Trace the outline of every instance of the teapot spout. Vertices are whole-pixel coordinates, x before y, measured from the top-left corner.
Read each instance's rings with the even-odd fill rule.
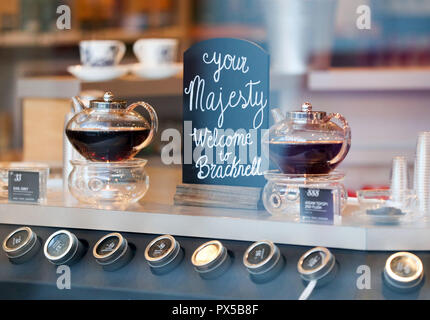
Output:
[[[273,118],[276,124],[277,123],[282,121],[286,118],[285,117],[282,112],[280,108],[273,108],[275,109],[271,109],[271,113]]]
[[[86,108],[87,108],[82,100],[79,96],[74,96],[73,98],[72,96],[73,108],[74,113],[77,113],[81,111]]]

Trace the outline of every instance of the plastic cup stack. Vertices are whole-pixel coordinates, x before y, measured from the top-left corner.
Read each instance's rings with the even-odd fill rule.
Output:
[[[396,202],[404,202],[405,195],[408,190],[408,168],[407,161],[406,157],[398,156],[393,158],[392,164],[391,183],[391,190],[392,200]]]
[[[420,212],[427,216],[430,216],[430,131],[425,132],[421,132],[418,137],[417,144],[415,164],[414,181],[414,188],[416,192],[418,204],[418,208]]]

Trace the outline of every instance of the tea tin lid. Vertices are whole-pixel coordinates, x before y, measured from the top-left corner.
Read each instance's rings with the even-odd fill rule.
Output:
[[[419,285],[423,278],[424,274],[422,261],[415,255],[411,253],[407,252],[397,252],[389,257],[386,262],[384,270],[384,277],[387,282],[391,285],[396,288],[403,289],[407,289],[412,288]]]
[[[2,247],[4,251],[9,258],[18,258],[28,253],[35,246],[37,239],[37,235],[33,232],[31,228],[27,227],[22,227],[13,231],[4,239]]]
[[[227,259],[228,256],[226,248],[218,240],[214,240],[205,243],[198,247],[194,252],[191,258],[191,261],[197,272],[204,273],[213,271],[223,265],[223,264]]]
[[[180,246],[173,236],[169,235],[162,235],[152,240],[147,246],[145,250],[145,258],[150,266],[156,268],[160,268],[166,266],[175,260],[178,255],[180,250]]]
[[[46,241],[44,247],[44,254],[47,259],[52,263],[58,265],[65,264],[74,258],[78,250],[79,245],[79,241],[76,236],[72,233],[66,230],[59,230],[51,235]]]
[[[93,255],[99,264],[111,264],[115,262],[123,256],[128,247],[128,243],[126,239],[119,233],[115,232],[116,233],[111,233],[106,235],[100,239],[98,241],[95,245],[93,249]]]
[[[243,263],[248,270],[252,274],[260,274],[268,272],[276,266],[279,261],[281,257],[280,251],[276,245],[272,241],[264,240],[253,243],[245,252],[243,258]]]
[[[321,279],[329,274],[333,269],[335,265],[335,257],[327,248],[323,247],[316,247],[309,250],[299,259],[297,267],[298,271],[303,279],[307,281],[317,280]]]

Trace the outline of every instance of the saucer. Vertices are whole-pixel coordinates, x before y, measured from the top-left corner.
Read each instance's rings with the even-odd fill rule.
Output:
[[[390,215],[384,214],[369,214],[366,210],[360,209],[352,213],[351,217],[356,220],[361,224],[368,225],[394,225],[405,224],[409,222],[412,222],[414,217],[409,213],[402,212],[401,214],[394,214]]]
[[[67,71],[79,79],[85,81],[93,82],[98,81],[106,81],[118,78],[128,73],[130,67],[123,65],[108,66],[98,67],[100,66],[95,67],[89,66],[76,65],[67,67]]]
[[[131,69],[132,73],[139,77],[149,79],[159,79],[171,77],[177,75],[181,71],[183,67],[183,63],[174,63],[155,65],[146,65],[139,63],[131,65]]]

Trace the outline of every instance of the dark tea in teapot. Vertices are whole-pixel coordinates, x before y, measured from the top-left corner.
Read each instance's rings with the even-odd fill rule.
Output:
[[[126,101],[120,100],[115,100],[112,92],[106,92],[101,100],[91,100],[89,107],[85,106],[77,96],[73,98],[74,103],[79,105],[75,109],[82,109],[72,117],[67,124],[65,132],[68,139],[75,149],[87,160],[105,162],[118,162],[132,159],[136,154],[144,148],[149,145],[157,131],[158,125],[158,118],[156,113],[152,106],[142,101],[137,102],[127,106]],[[133,109],[140,107],[147,111],[150,117],[150,123],[139,113]]]
[[[279,168],[283,174],[296,174],[305,175],[328,174],[333,170],[344,160],[351,146],[351,131],[348,123],[344,117],[338,113],[332,113],[328,114],[323,111],[313,111],[312,106],[308,101],[302,104],[301,110],[289,111],[285,116],[281,110],[276,108],[271,110],[275,121],[275,123],[264,137],[263,141],[269,145],[269,150],[270,158]]]
[[[339,162],[333,164],[329,161],[336,157],[339,153],[342,147],[343,141],[316,141],[314,142],[270,142],[269,147],[271,160],[278,165],[279,168],[282,172],[292,174],[327,174],[336,167]]]
[[[76,150],[88,160],[97,161],[103,161],[116,162],[130,159],[136,155],[139,151],[138,147],[149,137],[150,130],[145,128],[115,128],[115,130],[101,131],[88,129],[74,130],[66,130],[66,134],[69,140]]]

